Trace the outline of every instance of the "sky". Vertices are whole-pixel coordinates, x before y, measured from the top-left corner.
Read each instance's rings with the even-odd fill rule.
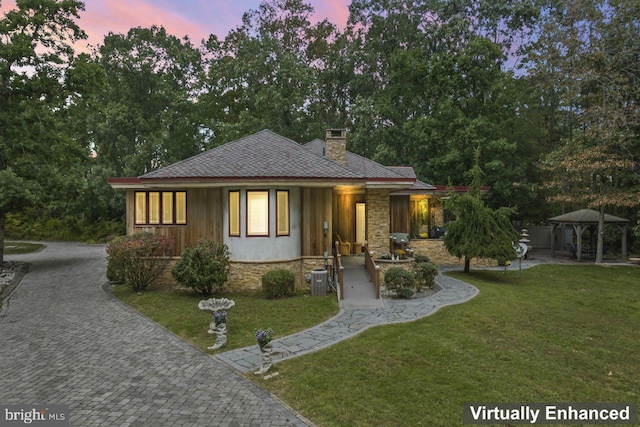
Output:
[[[212,33],[223,39],[230,30],[235,28],[240,24],[243,13],[249,10],[258,8],[261,0],[85,0],[85,11],[80,14],[79,26],[89,35],[85,43],[94,46],[102,43],[105,35],[110,32],[126,34],[131,27],[149,27],[153,25],[163,26],[171,34],[180,38],[187,34],[196,47]],[[344,28],[348,17],[348,6],[351,0],[306,0],[305,2],[312,5],[316,11],[310,22],[315,23],[326,18],[340,28]],[[15,7],[15,0],[0,0],[0,10],[2,14]]]

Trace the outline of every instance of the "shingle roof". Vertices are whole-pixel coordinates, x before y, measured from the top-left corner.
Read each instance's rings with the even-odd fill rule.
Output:
[[[554,217],[549,219],[549,222],[556,223],[565,223],[588,224],[597,224],[599,221],[599,212],[591,209],[581,209],[575,211]],[[630,220],[608,214],[604,214],[604,219],[605,223],[623,224],[629,222]]]
[[[412,170],[413,176],[409,176],[405,174],[399,173],[390,168],[351,152],[347,151],[346,156],[347,163],[346,167],[350,170],[368,179],[381,179],[385,180],[389,179],[402,180],[407,178],[412,179],[416,178],[413,168],[407,167]],[[322,157],[326,146],[326,142],[319,139],[316,139],[302,146]]]
[[[141,176],[141,180],[152,179],[234,179],[255,178],[328,179],[362,180],[362,176],[324,157],[304,148],[299,144],[289,139],[268,130],[264,130],[259,132],[226,144],[179,162]]]

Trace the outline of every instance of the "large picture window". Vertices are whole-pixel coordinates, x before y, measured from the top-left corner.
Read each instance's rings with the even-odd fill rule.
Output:
[[[283,190],[277,190],[276,193],[276,236],[286,236],[290,234],[290,220],[289,197],[289,191]]]
[[[269,191],[247,191],[247,236],[257,237],[258,236],[269,236]]]
[[[241,233],[240,228],[240,191],[229,191],[229,236],[240,237]]]
[[[186,211],[187,199],[186,192],[160,192],[156,191],[150,192],[135,192],[135,225],[183,225],[187,223]]]

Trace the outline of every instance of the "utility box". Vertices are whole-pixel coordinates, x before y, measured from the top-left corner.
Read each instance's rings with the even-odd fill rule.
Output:
[[[328,274],[327,270],[323,269],[314,269],[311,274],[311,292],[312,296],[324,296],[327,294],[328,278]]]

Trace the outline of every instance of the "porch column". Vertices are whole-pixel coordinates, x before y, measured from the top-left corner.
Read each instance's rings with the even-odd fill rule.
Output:
[[[366,232],[369,250],[376,252],[376,257],[380,252],[387,251],[389,246],[390,226],[390,191],[387,189],[367,189],[366,194],[366,202],[367,234]]]

